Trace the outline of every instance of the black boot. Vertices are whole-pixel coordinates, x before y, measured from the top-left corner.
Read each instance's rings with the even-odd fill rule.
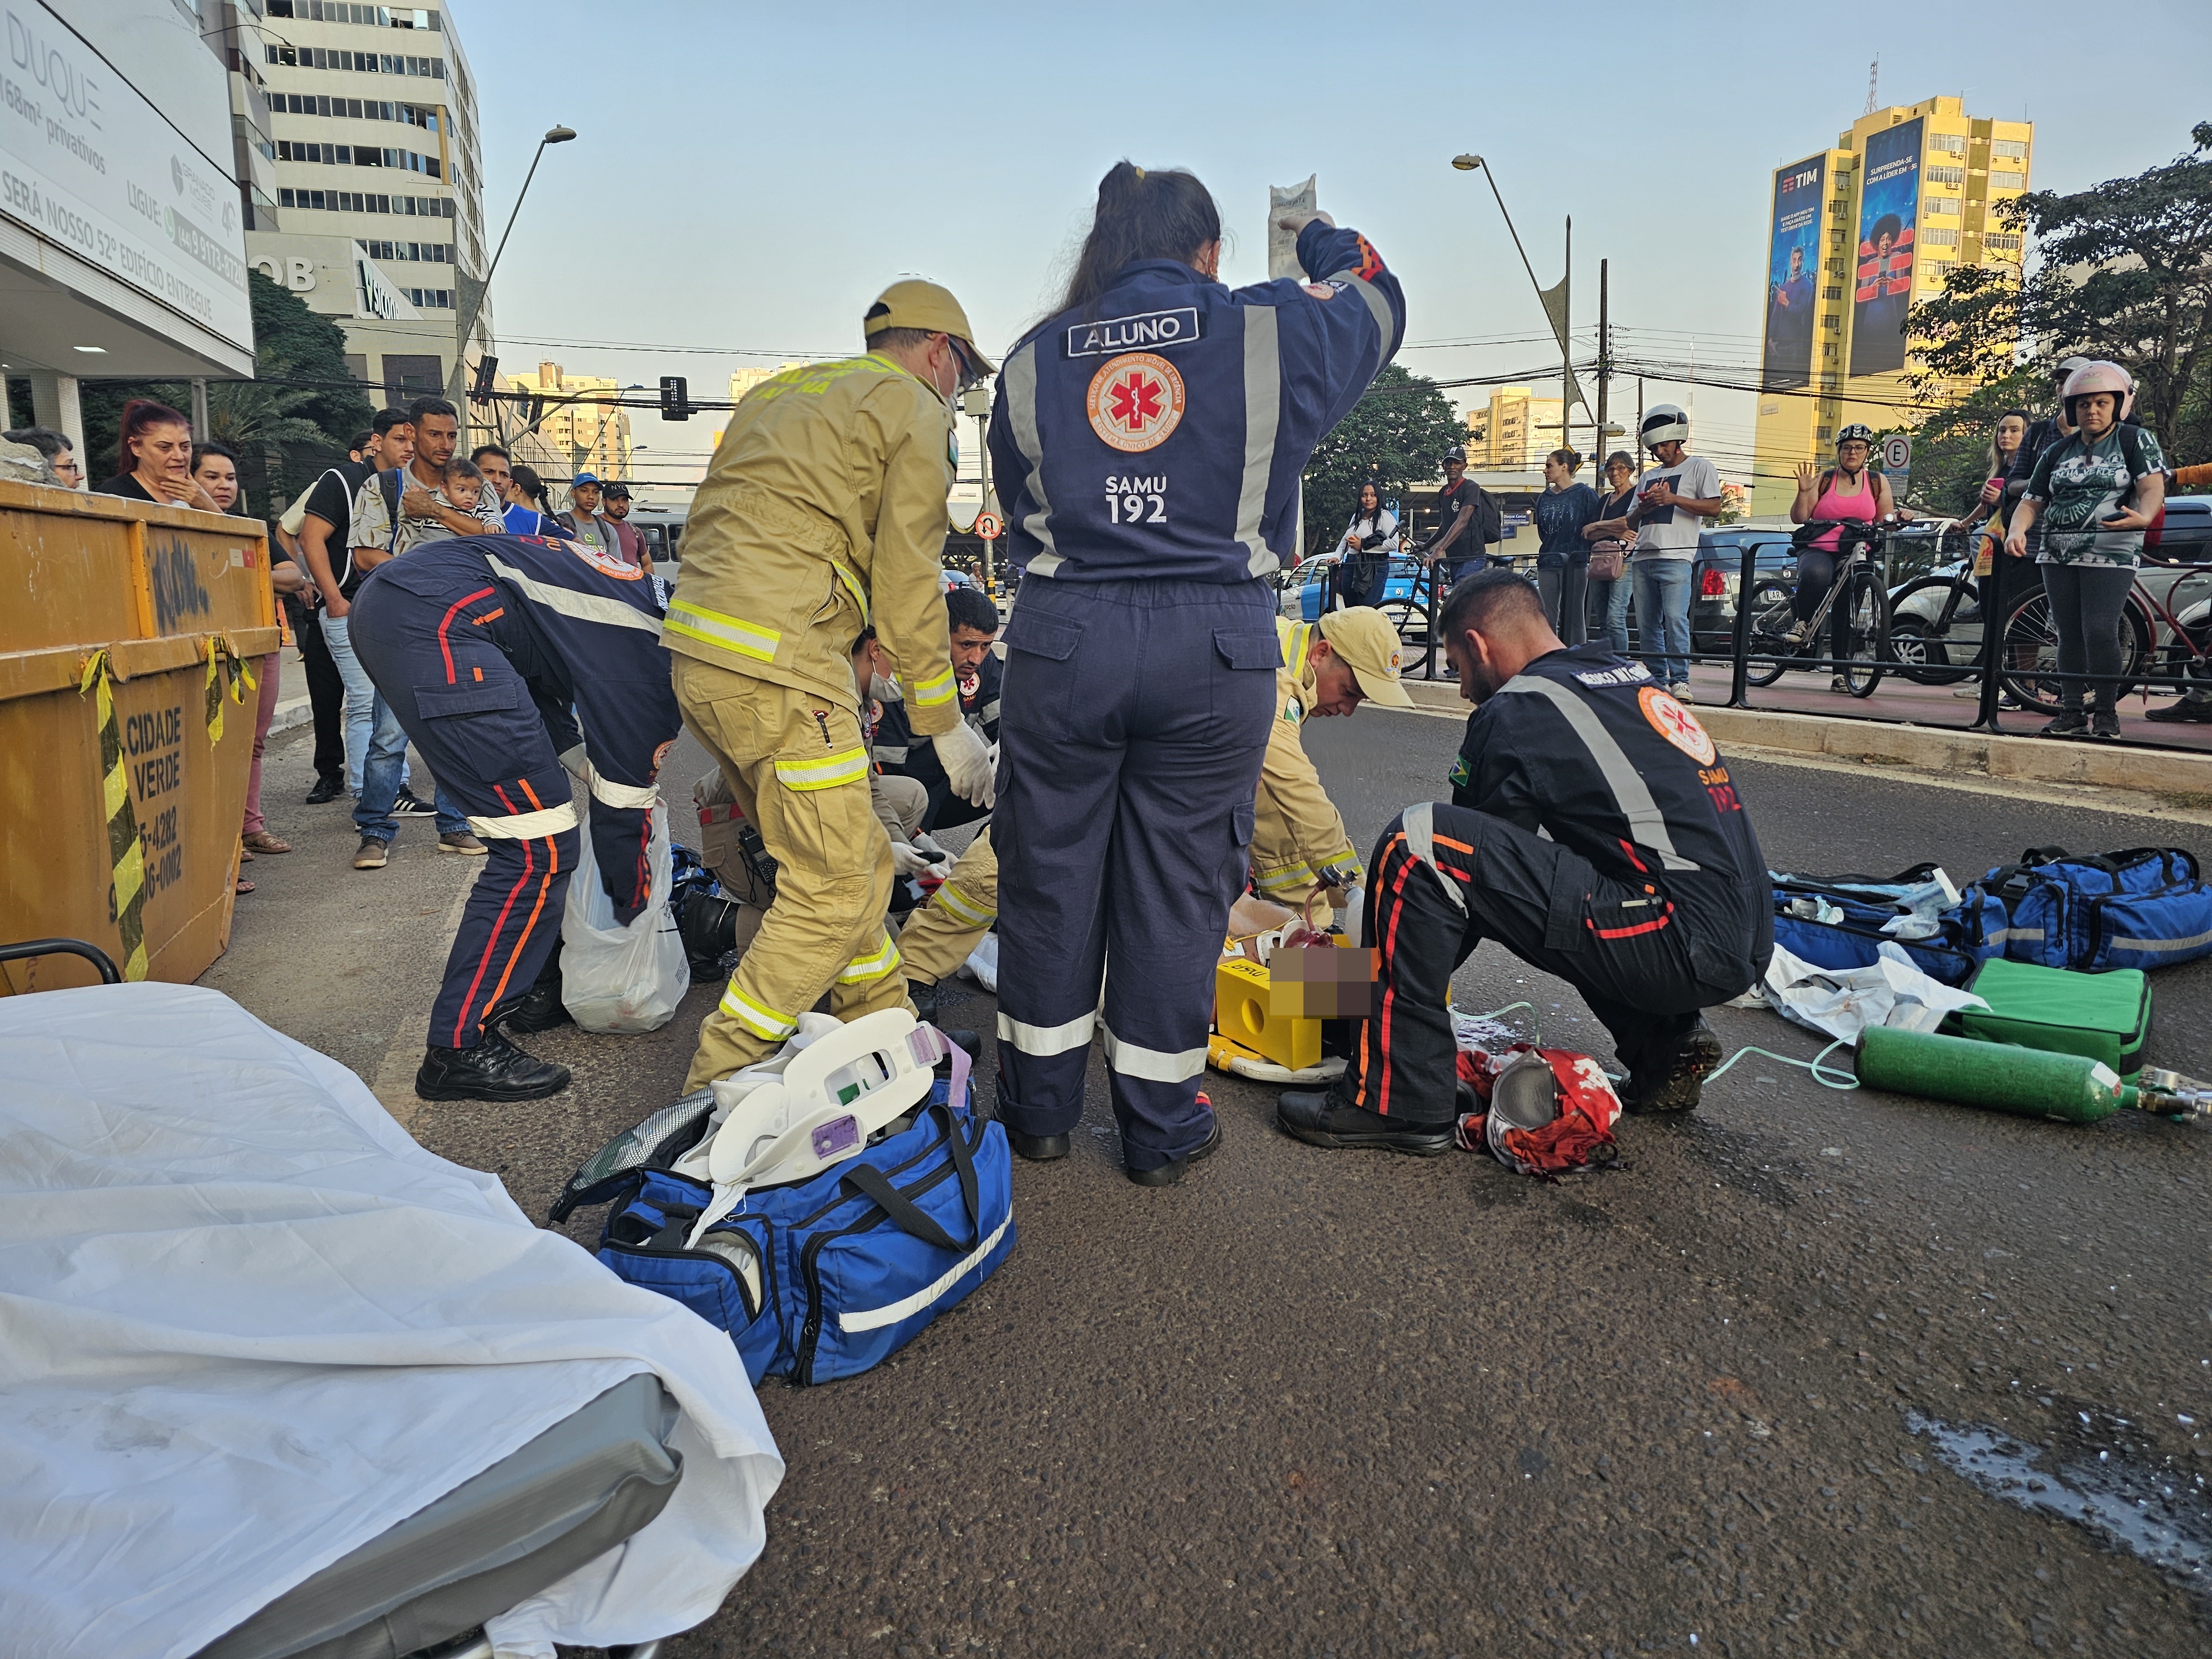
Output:
[[[1687,1113],[1699,1103],[1702,1082],[1717,1066],[1723,1054],[1719,1038],[1700,1016],[1671,1055],[1647,1073],[1632,1069],[1621,1094],[1624,1110],[1631,1114],[1656,1115]]]
[[[325,804],[347,793],[346,780],[342,776],[320,776],[305,800],[305,804],[314,805]]]
[[[939,984],[935,981],[923,982],[909,979],[907,987],[908,995],[914,1006],[918,1023],[935,1025],[938,1022]]]
[[[1455,1121],[1408,1121],[1374,1113],[1343,1099],[1334,1091],[1286,1091],[1279,1097],[1277,1120],[1282,1131],[1310,1144],[1330,1149],[1385,1149],[1413,1156],[1437,1157],[1455,1149]]]
[[[2069,737],[2086,734],[2090,730],[2087,718],[2081,708],[2069,708],[2039,730],[2038,735],[2047,737]]]
[[[1067,1157],[1071,1150],[1071,1138],[1066,1134],[1038,1136],[1027,1134],[1009,1127],[1007,1130],[1009,1143],[1015,1152],[1027,1161],[1036,1162],[1055,1161]]]
[[[508,1003],[507,1012],[495,1011],[490,1020],[510,1032],[523,1034],[543,1032],[574,1022],[562,1000],[561,979],[556,973],[550,981],[543,978],[521,997]]]
[[[1180,1181],[1190,1165],[1211,1155],[1220,1145],[1223,1137],[1217,1117],[1206,1139],[1188,1156],[1146,1170],[1126,1170],[1128,1178],[1137,1185],[1156,1188],[1173,1185]]]
[[[496,1030],[486,1030],[482,1043],[469,1048],[428,1048],[415,1083],[416,1096],[428,1100],[524,1101],[550,1096],[567,1087],[572,1078],[567,1067],[533,1058],[512,1044]]]

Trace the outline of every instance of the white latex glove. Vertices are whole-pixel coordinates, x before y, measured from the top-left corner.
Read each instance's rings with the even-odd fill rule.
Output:
[[[989,807],[994,800],[994,770],[990,756],[980,735],[963,721],[947,732],[933,736],[933,740],[953,793],[975,805]]]
[[[933,862],[929,856],[916,847],[895,840],[891,843],[891,850],[896,871],[900,877],[912,877],[930,867]]]
[[[926,832],[916,832],[911,838],[911,846],[927,856],[928,863],[949,865],[955,856]]]

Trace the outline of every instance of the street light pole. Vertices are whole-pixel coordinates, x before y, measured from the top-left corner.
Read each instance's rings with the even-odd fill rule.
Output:
[[[578,137],[574,130],[557,125],[544,134],[538,146],[506,227],[475,297],[468,317],[457,338],[456,362],[447,387],[449,398],[457,401],[462,397],[466,372],[465,357],[467,343],[488,296],[491,281],[544,151],[548,145],[568,142]]]
[[[1571,258],[1571,219],[1567,220],[1566,234],[1567,269],[1558,289],[1559,307],[1556,316],[1552,313],[1550,295],[1537,280],[1491,169],[1482,156],[1466,152],[1453,158],[1452,166],[1462,172],[1480,171],[1489,184],[1515,246],[1547,318],[1553,326],[1562,351],[1563,381],[1562,386],[1561,447],[1567,447],[1575,386],[1572,372],[1568,321]]]

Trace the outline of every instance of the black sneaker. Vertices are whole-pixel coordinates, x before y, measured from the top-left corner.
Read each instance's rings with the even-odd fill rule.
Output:
[[[2068,737],[2083,735],[2089,732],[2089,722],[2085,714],[2078,709],[2069,709],[2063,712],[2040,729],[2038,735],[2045,737]]]
[[[1621,1095],[1624,1110],[1632,1114],[1658,1115],[1687,1113],[1699,1103],[1702,1082],[1717,1066],[1722,1057],[1722,1044],[1701,1016],[1671,1059],[1663,1074],[1655,1078],[1630,1076]]]
[[[2090,723],[2090,736],[2099,739],[2112,739],[2121,737],[2121,726],[2117,711],[2100,709],[2093,714]]]
[[[428,1100],[526,1101],[552,1095],[568,1086],[572,1075],[567,1067],[533,1058],[510,1042],[495,1030],[486,1030],[482,1042],[471,1048],[428,1048],[414,1085],[417,1097]]]
[[[2148,712],[2143,718],[2155,723],[2191,722],[2212,724],[2212,697],[2198,697],[2185,696],[2172,704]]]
[[[1455,1149],[1455,1124],[1453,1121],[1413,1122],[1385,1116],[1338,1099],[1333,1091],[1291,1091],[1279,1097],[1277,1122],[1284,1132],[1307,1143],[1329,1149],[1382,1149],[1419,1157],[1440,1156]]]
[[[909,979],[907,985],[908,997],[915,1007],[917,1023],[935,1025],[938,1022],[939,1000],[939,984],[935,981],[919,981]]]
[[[305,799],[305,804],[313,805],[324,804],[337,799],[346,793],[347,787],[343,777],[321,777]]]
[[[398,791],[392,810],[392,816],[398,817],[434,817],[436,812],[435,805],[422,800],[413,793],[410,788],[404,787]]]

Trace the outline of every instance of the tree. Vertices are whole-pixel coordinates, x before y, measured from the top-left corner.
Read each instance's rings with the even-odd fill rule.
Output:
[[[1441,476],[1441,458],[1448,448],[1466,441],[1466,428],[1435,383],[1395,363],[1384,367],[1358,404],[1318,444],[1303,475],[1305,556],[1334,545],[1349,520],[1360,484],[1373,480],[1382,495],[1403,497],[1415,484],[1426,484]]]
[[[289,499],[307,488],[331,461],[343,458],[349,438],[369,425],[374,410],[354,381],[346,361],[344,332],[333,320],[311,310],[301,298],[257,270],[248,272],[258,353],[253,380],[210,380],[209,390],[210,435],[237,449],[246,501],[256,513],[270,511],[278,493]],[[131,398],[149,397],[188,412],[191,398],[188,381],[100,381],[85,383],[82,392],[88,473],[95,480],[122,470],[117,449],[120,410]]]
[[[2140,416],[2176,451],[2190,447],[2197,434],[2184,430],[2184,410],[2205,407],[2203,381],[2212,362],[2207,322],[2212,322],[2212,122],[2193,128],[2194,151],[2131,178],[2112,179],[2073,194],[2035,191],[2000,205],[1995,216],[2007,229],[2031,228],[2037,238],[2037,267],[2017,288],[1996,268],[1962,265],[1949,274],[1942,295],[1913,310],[1907,331],[1929,340],[1915,383],[1925,392],[1946,380],[1985,386],[2013,373],[2018,344],[2029,340],[2039,362],[2077,354],[2118,361],[2137,379]]]
[[[1978,387],[1958,403],[1932,414],[1916,428],[1909,428],[1913,441],[1912,470],[1904,504],[1924,512],[1948,517],[1961,516],[1973,507],[1989,475],[1990,447],[1997,423],[2007,410],[2020,409],[2039,416],[2049,401],[2049,381],[2041,369],[2016,366],[2011,373]]]

